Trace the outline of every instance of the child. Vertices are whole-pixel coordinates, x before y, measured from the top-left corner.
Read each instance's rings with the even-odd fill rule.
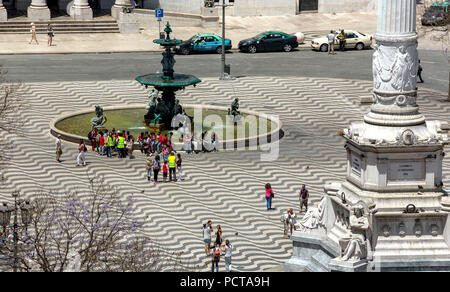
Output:
[[[105,138],[102,132],[100,130],[99,136],[100,134],[99,141],[99,153],[100,155],[104,155],[105,139]]]
[[[163,182],[167,182],[168,172],[168,168],[167,161],[164,161],[163,168]]]

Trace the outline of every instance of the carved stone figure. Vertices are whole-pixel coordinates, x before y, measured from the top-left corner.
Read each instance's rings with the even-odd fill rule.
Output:
[[[413,81],[416,77],[416,70],[412,68],[413,64],[415,63],[413,59],[409,54],[405,46],[400,46],[397,50],[394,62],[391,68],[392,78],[392,82],[391,84],[393,88],[400,91],[404,91],[413,90]]]
[[[296,230],[301,231],[299,232],[308,233],[312,231],[310,230],[317,229],[320,227],[325,227],[325,219],[326,205],[327,201],[326,197],[323,197],[319,204],[317,208],[310,208],[301,220],[300,220],[295,224]]]
[[[149,110],[152,108],[155,108],[157,104],[157,99],[159,95],[159,91],[154,89],[153,89],[149,96],[148,96],[150,100],[148,105],[147,105],[146,109]]]
[[[177,116],[175,115],[181,114],[183,113],[183,109],[181,105],[180,106],[179,101],[180,100],[176,99],[173,109],[173,116]]]
[[[68,254],[68,262],[67,267],[65,270],[65,272],[80,272],[81,270],[81,258],[78,252],[74,250],[70,250]]]
[[[97,129],[102,128],[103,128],[105,123],[107,122],[107,118],[103,111],[103,108],[98,105],[95,106],[96,117],[91,119],[91,123],[92,127]]]
[[[354,213],[350,217],[350,227],[351,231],[348,237],[345,237],[339,240],[339,243],[342,249],[342,260],[345,261],[351,260],[356,261],[367,258],[367,254],[369,245],[367,241],[367,232],[369,229],[369,221],[367,216],[364,216],[364,206],[358,205],[351,208]]]
[[[164,76],[169,77],[173,79],[174,69],[173,69],[176,62],[174,58],[174,54],[175,55],[170,49],[171,48],[167,48],[163,53],[163,58],[161,62],[163,69]]]

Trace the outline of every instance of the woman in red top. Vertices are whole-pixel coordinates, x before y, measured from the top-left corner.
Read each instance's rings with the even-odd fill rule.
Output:
[[[104,148],[105,142],[104,144],[105,140],[103,134],[102,130],[101,132],[100,130],[99,137],[99,153],[100,155],[104,155]]]
[[[267,210],[271,210],[272,208],[272,198],[274,195],[271,185],[268,182],[265,186],[265,195],[267,206]]]

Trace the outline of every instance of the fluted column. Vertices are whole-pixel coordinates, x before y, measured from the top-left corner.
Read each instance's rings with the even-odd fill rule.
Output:
[[[123,11],[123,8],[129,8],[133,7],[130,0],[116,0],[115,3],[111,9],[111,14],[113,18],[118,19],[119,19],[119,13]]]
[[[3,4],[3,0],[0,0],[0,22],[6,22],[7,20],[7,12]]]
[[[377,32],[375,36],[376,43],[374,47],[373,61],[374,101],[370,113],[366,115],[364,119],[366,123],[385,126],[411,126],[425,124],[425,119],[418,111],[416,100],[417,95],[416,84],[418,61],[416,23],[416,0],[379,0]]]
[[[49,20],[50,18],[50,11],[48,7],[47,6],[46,0],[32,0],[31,4],[28,8],[27,13],[28,18],[32,21],[42,21]]]
[[[90,6],[89,5],[88,0],[75,0],[73,6],[71,10],[71,16],[76,20],[92,20],[93,18],[93,12]]]

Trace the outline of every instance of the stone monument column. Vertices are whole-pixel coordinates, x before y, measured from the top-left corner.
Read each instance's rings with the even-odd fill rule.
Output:
[[[418,63],[415,0],[380,0],[378,10],[378,21],[377,32],[375,36],[376,43],[374,47],[373,62],[374,102],[370,112],[364,119],[366,123],[382,126],[414,126],[426,123],[424,117],[418,113],[416,102],[417,93],[416,88],[416,83]]]
[[[3,0],[0,0],[0,22],[6,22],[7,20],[7,12],[4,6],[3,5]]]
[[[111,16],[115,19],[119,19],[119,13],[123,11],[123,8],[131,8],[133,7],[130,0],[116,0],[115,3],[111,9]]]
[[[50,15],[50,10],[47,6],[46,0],[32,0],[31,4],[28,8],[27,13],[28,18],[32,21],[42,21],[49,20],[51,16]]]
[[[90,6],[89,5],[88,0],[75,0],[73,6],[71,10],[71,16],[76,20],[92,20],[93,18],[93,12]]]

